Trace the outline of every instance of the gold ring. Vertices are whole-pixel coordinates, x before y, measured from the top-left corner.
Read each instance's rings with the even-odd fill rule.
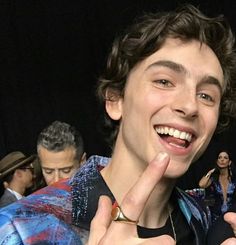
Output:
[[[123,222],[131,224],[137,224],[138,222],[139,221],[135,221],[130,219],[126,216],[124,214],[119,206],[117,206],[113,208],[111,214],[113,222],[114,221]]]

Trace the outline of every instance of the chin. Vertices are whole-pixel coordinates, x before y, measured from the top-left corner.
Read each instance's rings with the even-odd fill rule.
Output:
[[[166,171],[165,175],[166,177],[176,179],[184,175],[187,171],[189,167],[189,165],[187,165],[187,167],[180,166],[176,167],[169,166]]]
[[[184,173],[178,173],[174,172],[176,173],[168,173],[164,176],[167,178],[176,180],[182,176],[183,176]]]

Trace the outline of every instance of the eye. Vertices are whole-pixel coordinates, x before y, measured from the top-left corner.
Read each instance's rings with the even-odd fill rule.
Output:
[[[66,168],[61,171],[66,174],[71,172],[72,168]]]
[[[200,93],[198,94],[199,98],[200,98],[209,102],[214,102],[214,101],[213,97],[205,93]]]
[[[158,85],[160,87],[172,87],[173,85],[169,80],[163,79],[159,79],[161,80],[155,80],[154,83]]]
[[[44,173],[48,174],[49,175],[53,173],[53,170],[49,169],[43,169]]]

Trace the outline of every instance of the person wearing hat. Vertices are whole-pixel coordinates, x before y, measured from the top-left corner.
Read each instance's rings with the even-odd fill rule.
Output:
[[[3,194],[0,199],[0,208],[8,205],[22,198],[28,188],[32,187],[33,183],[34,174],[33,169],[34,171],[33,163],[37,157],[33,155],[28,157],[26,157],[22,152],[17,151],[7,154],[0,162],[0,180],[5,189]]]

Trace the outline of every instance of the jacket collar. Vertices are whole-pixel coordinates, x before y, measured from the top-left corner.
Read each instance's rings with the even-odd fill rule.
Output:
[[[110,197],[113,202],[115,200],[113,195],[108,187],[105,182],[100,173],[100,171],[103,167],[107,165],[110,159],[105,157],[97,156],[91,156],[87,161],[75,175],[70,183],[72,187],[72,220],[73,224],[77,226],[82,228],[89,229],[90,223],[96,212],[99,198],[102,195],[106,195]]]

